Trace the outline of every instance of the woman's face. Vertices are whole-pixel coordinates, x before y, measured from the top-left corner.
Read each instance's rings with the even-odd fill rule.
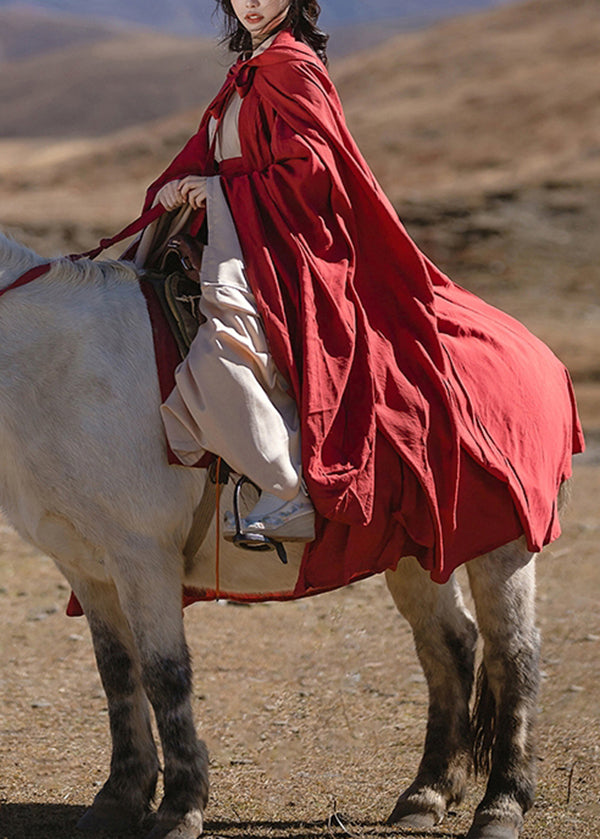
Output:
[[[241,24],[247,29],[252,38],[253,45],[257,45],[275,28],[285,19],[290,5],[290,0],[230,0],[233,10]]]

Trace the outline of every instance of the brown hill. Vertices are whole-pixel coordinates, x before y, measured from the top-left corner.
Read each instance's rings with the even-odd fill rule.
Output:
[[[388,193],[395,202],[459,192],[467,193],[556,177],[600,176],[600,75],[597,64],[600,27],[597,0],[535,0],[457,19],[421,32],[401,35],[376,48],[335,63],[333,69],[352,131]],[[9,63],[0,79],[4,136],[19,138],[53,135],[61,138],[107,132],[112,121],[122,127],[159,117],[166,97],[172,110],[194,109],[128,137],[138,153],[149,143],[148,172],[163,159],[152,160],[158,137],[168,154],[195,125],[200,108],[222,79],[226,58],[205,42],[135,33],[90,46],[73,48],[65,54]],[[122,135],[101,142],[103,165],[115,165],[121,178],[129,175]]]
[[[0,63],[29,56],[35,54],[41,54],[84,43],[90,44],[112,37],[123,28],[108,22],[101,22],[91,18],[83,18],[54,14],[28,6],[12,6],[0,8]]]
[[[408,195],[437,195],[446,190],[471,190],[560,175],[600,174],[600,74],[599,70],[600,18],[597,0],[536,0],[458,19],[415,34],[396,37],[377,49],[346,60],[336,75],[348,119],[361,146],[394,199],[402,200]]]
[[[60,14],[50,14],[35,8],[0,7],[0,107],[2,114],[0,138],[59,137],[92,137],[110,134],[123,128],[170,116],[187,108],[202,106],[214,91],[231,59],[209,39],[186,38]],[[340,27],[330,41],[330,55],[339,56],[379,43],[402,29],[402,21],[384,23],[375,21],[370,24]]]
[[[64,49],[48,51],[3,63],[0,78],[1,137],[91,137],[105,135],[128,126],[141,124],[185,109],[204,101],[220,82],[228,62],[210,39],[188,39],[151,32],[118,31],[89,43],[78,42]]]

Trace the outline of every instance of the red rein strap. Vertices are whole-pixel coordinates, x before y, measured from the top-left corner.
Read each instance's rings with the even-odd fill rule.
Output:
[[[166,212],[165,208],[160,203],[145,212],[140,217],[124,228],[113,237],[105,239],[101,239],[98,246],[93,250],[80,254],[70,255],[68,258],[74,261],[83,258],[95,259],[101,252],[118,243],[138,233]]]
[[[33,267],[35,268],[30,269],[5,288],[0,290],[0,297],[10,290],[11,290],[27,284],[50,270],[53,263],[49,262]]]
[[[161,204],[157,204],[114,236],[100,241],[98,246],[93,250],[79,254],[71,254],[67,258],[74,261],[84,258],[94,259],[106,249],[138,233],[163,214],[166,210]],[[20,276],[4,289],[0,289],[0,297],[9,291],[25,285],[48,272],[55,262],[47,262],[30,269]]]
[[[222,458],[218,455],[216,465],[216,537],[215,560],[215,594],[216,600],[220,600],[220,549],[221,527],[221,512],[220,508],[221,494],[221,484],[220,477],[222,462]]]

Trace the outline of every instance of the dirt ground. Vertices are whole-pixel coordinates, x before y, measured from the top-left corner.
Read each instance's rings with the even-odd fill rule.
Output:
[[[382,578],[376,577],[347,589],[301,602],[240,607],[222,603],[194,605],[185,615],[195,665],[194,712],[211,754],[212,795],[207,814],[207,835],[224,839],[341,836],[391,836],[399,833],[383,824],[401,790],[409,783],[417,767],[426,716],[426,688],[414,655],[409,628],[397,615]],[[104,780],[109,760],[107,712],[84,619],[69,619],[63,614],[69,591],[51,562],[26,545],[3,523],[0,557],[0,839],[68,839],[77,835],[73,826]],[[600,492],[600,435],[591,433],[589,452],[578,460],[572,505],[565,518],[564,535],[539,561],[539,619],[543,635],[543,685],[540,700],[540,782],[538,800],[526,823],[524,839],[596,839],[600,832],[600,720],[600,626],[597,547],[600,525],[597,503]],[[414,836],[462,837],[483,787],[473,781],[466,801],[437,829]]]

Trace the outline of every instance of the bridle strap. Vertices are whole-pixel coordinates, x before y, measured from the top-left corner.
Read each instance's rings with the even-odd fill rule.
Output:
[[[0,289],[0,296],[4,295],[7,292],[27,284],[41,276],[49,271],[53,263],[51,262],[47,262],[30,269],[14,281],[8,286],[3,289]]]

